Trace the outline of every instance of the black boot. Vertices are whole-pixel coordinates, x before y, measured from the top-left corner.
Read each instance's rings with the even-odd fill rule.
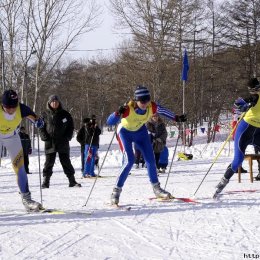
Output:
[[[260,172],[255,178],[256,181],[260,181]]]
[[[245,169],[241,166],[241,173],[247,173],[247,170]],[[238,168],[236,172],[237,174],[238,172]]]
[[[49,188],[50,176],[44,176],[42,186],[43,190],[45,188]]]
[[[69,181],[69,187],[81,187],[81,184],[77,183],[75,179],[74,175],[72,175],[68,177]]]

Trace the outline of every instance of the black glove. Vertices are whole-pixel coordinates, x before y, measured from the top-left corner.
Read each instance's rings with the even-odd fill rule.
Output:
[[[123,113],[127,110],[127,106],[120,106],[118,109],[117,113],[120,115],[125,114]]]
[[[187,120],[187,115],[185,114],[181,115],[177,116],[179,115],[175,115],[175,121],[178,122],[186,122]]]

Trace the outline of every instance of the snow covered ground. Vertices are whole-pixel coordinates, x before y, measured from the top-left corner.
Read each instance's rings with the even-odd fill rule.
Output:
[[[55,215],[45,214],[28,214],[24,212],[16,183],[16,179],[11,167],[9,158],[2,158],[0,174],[0,259],[144,259],[228,259],[247,259],[260,257],[260,187],[258,182],[250,183],[248,173],[242,174],[242,183],[238,184],[237,175],[233,176],[219,202],[211,199],[215,189],[227,166],[232,161],[233,143],[227,144],[220,157],[215,164],[196,195],[197,204],[178,202],[158,202],[149,200],[153,195],[152,189],[147,176],[146,169],[133,169],[125,184],[120,200],[122,205],[131,205],[132,209],[128,211],[112,209],[107,205],[121,162],[121,155],[115,140],[108,155],[101,173],[105,178],[98,179],[87,206],[83,207],[95,179],[81,179],[80,164],[80,148],[75,140],[71,142],[71,159],[76,171],[76,180],[82,184],[83,188],[69,188],[67,179],[62,170],[58,157],[56,162],[50,188],[43,190],[43,206],[50,208],[55,208],[85,212],[93,211],[93,215],[71,213]],[[208,145],[201,140],[206,140],[205,136],[191,148],[186,148],[186,152],[195,155],[192,161],[178,161],[175,157],[167,188],[176,197],[192,197],[199,184],[210,166],[220,147],[228,135],[219,133],[219,142]],[[40,201],[40,195],[37,150],[30,157],[30,170],[33,174],[28,176],[33,199]],[[101,138],[100,157],[101,164],[113,133],[106,132]],[[171,138],[168,143],[170,147],[170,161],[172,156],[176,138]],[[162,174],[159,178],[163,188],[168,174]],[[230,195],[226,192],[237,190],[257,190],[253,192],[236,192]],[[44,154],[41,149],[40,158],[42,169],[44,162]],[[254,162],[254,176],[257,172],[257,163]],[[183,148],[179,145],[176,152],[180,152]],[[244,168],[248,169],[248,165],[244,162]]]

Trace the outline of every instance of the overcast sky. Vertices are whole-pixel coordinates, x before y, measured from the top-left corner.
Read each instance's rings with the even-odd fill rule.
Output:
[[[68,54],[72,57],[81,58],[89,58],[94,56],[101,55],[99,54],[106,56],[111,54],[113,50],[105,50],[110,49],[116,48],[119,43],[123,41],[125,35],[120,33],[113,30],[114,25],[114,21],[113,17],[108,8],[109,0],[95,0],[103,7],[103,13],[101,17],[102,23],[100,27],[91,32],[81,36],[81,40],[74,44],[73,49],[78,50],[78,51],[71,52]],[[101,51],[97,49],[103,49]]]

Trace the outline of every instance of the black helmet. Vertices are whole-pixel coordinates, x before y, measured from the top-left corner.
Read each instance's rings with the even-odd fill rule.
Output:
[[[251,78],[248,82],[248,89],[250,93],[255,93],[259,91],[260,91],[260,86],[259,82],[257,78]]]
[[[14,108],[18,106],[18,98],[17,94],[14,90],[10,89],[5,91],[4,92],[2,98],[2,105],[7,108]]]

